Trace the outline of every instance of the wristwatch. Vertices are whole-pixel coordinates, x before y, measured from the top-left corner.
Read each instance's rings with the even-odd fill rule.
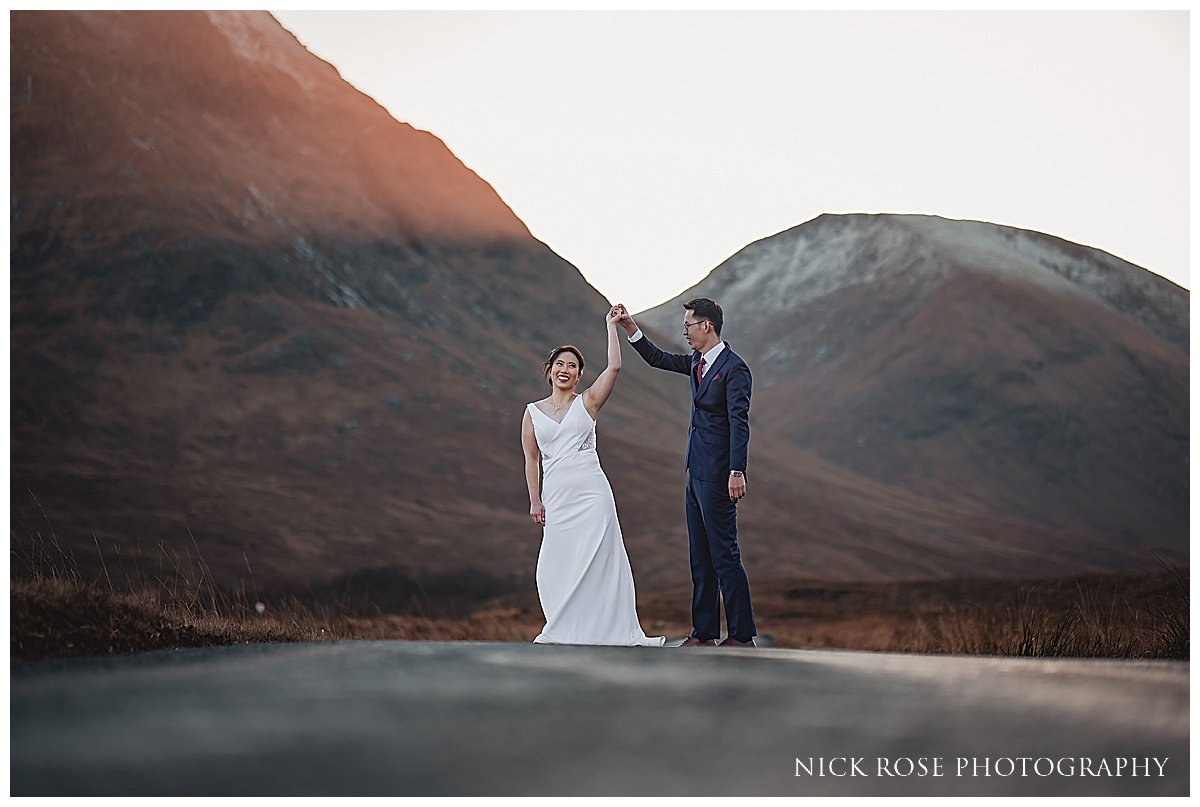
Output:
[[[729,475],[736,477],[743,477],[744,473],[739,470],[731,470]]]

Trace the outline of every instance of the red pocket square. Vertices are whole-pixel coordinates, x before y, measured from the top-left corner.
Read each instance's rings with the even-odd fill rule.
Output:
[[[713,377],[714,382],[719,380],[721,376],[720,373],[718,373]]]

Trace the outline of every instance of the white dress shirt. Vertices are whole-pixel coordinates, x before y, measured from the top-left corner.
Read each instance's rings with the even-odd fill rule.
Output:
[[[701,370],[701,377],[704,377],[712,366],[715,360],[724,349],[725,343],[721,341],[707,352],[702,355],[702,359],[704,363]]]

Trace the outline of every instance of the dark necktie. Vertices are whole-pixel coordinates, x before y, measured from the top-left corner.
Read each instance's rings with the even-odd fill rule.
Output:
[[[700,362],[697,367],[697,381],[698,385],[702,382],[703,370],[706,363],[706,359],[702,357]]]

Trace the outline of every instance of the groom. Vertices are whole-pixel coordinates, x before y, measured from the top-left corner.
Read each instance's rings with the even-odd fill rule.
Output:
[[[692,399],[687,458],[688,480],[685,499],[693,586],[693,631],[682,646],[713,645],[720,635],[719,596],[724,600],[729,635],[720,646],[753,647],[756,633],[747,579],[737,543],[736,504],[745,494],[749,431],[748,415],[752,385],[751,374],[745,362],[720,337],[723,320],[722,308],[709,298],[697,298],[684,303],[683,330],[692,355],[665,353],[645,336],[622,304],[617,304],[618,323],[624,327],[634,348],[650,366],[690,376]]]

